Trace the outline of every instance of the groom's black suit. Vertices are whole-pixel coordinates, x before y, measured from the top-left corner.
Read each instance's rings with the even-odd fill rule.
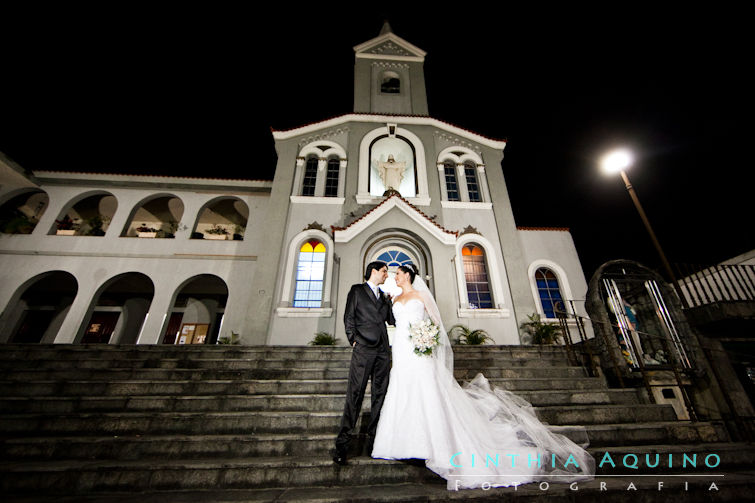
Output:
[[[371,419],[367,431],[370,438],[374,438],[381,409],[388,385],[391,362],[390,349],[386,326],[386,322],[395,326],[390,300],[378,289],[379,297],[375,296],[367,283],[352,285],[348,295],[344,317],[346,335],[353,348],[348,380],[346,402],[339,432],[336,442],[336,452],[345,458],[351,436],[360,413],[367,383],[371,378]]]

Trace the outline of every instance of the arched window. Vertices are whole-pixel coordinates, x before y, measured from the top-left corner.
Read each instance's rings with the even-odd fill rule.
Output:
[[[449,160],[444,162],[444,173],[447,192],[447,200],[452,201],[458,201],[460,200],[457,180],[455,163]]]
[[[557,276],[549,269],[545,268],[538,268],[535,274],[536,283],[540,300],[545,318],[556,318],[556,310],[565,310],[563,303]]]
[[[400,85],[401,87],[400,76],[396,73],[391,71],[387,71],[382,74],[381,83],[381,93],[396,94],[400,93]]]
[[[321,242],[313,239],[304,243],[299,250],[299,255],[297,265],[296,282],[293,307],[313,307],[317,308],[321,307],[323,290],[326,254],[326,246]]]
[[[386,263],[389,268],[393,267],[397,267],[409,264],[414,263],[411,257],[410,257],[405,253],[399,250],[390,250],[385,252],[378,256],[377,260],[381,261]]]
[[[34,190],[30,191],[25,191],[0,205],[0,233],[13,234],[31,234],[47,207],[49,200],[48,194],[40,190]]]
[[[471,243],[462,247],[462,255],[467,293],[470,309],[492,309],[493,305],[484,252],[481,246]]]
[[[469,199],[470,202],[478,202],[482,201],[480,194],[479,186],[477,178],[476,166],[473,164],[468,162],[464,164],[464,169],[465,177]]]
[[[340,166],[340,159],[336,158],[332,158],[328,160],[327,167],[327,172],[325,190],[325,197],[337,197],[338,193],[339,176]]]
[[[307,158],[302,190],[302,196],[314,196],[317,176],[318,163],[319,159],[313,156],[311,157]]]

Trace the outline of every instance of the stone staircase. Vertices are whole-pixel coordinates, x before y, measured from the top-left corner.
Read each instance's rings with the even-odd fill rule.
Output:
[[[735,501],[751,496],[754,486],[755,450],[751,444],[733,443],[720,423],[677,421],[671,406],[644,403],[635,389],[609,389],[602,378],[588,377],[583,368],[570,366],[562,347],[487,346],[455,348],[455,376],[462,382],[482,371],[493,383],[518,394],[534,405],[538,417],[579,443],[585,442],[584,433],[573,425],[584,425],[598,463],[608,451],[617,467],[605,464],[594,481],[579,484],[576,491],[565,484],[552,484],[546,489],[533,483],[519,488],[447,492],[444,481],[418,464],[360,457],[361,442],[354,442],[349,466],[333,465],[330,455],[343,406],[351,350],[343,347],[212,346],[2,345],[0,349],[0,489],[6,501],[103,501],[112,502],[307,501],[439,501],[466,499],[497,501],[515,493],[518,498],[597,501],[610,494],[612,500],[648,501],[673,494],[685,501],[709,501],[712,480],[718,487],[714,500]],[[697,467],[681,469],[682,455],[697,456]],[[720,466],[706,467],[703,459],[712,452],[720,457]],[[638,469],[624,467],[623,457],[634,454],[638,456]],[[645,454],[660,454],[658,467],[645,467]],[[369,400],[366,396],[364,414],[369,414]],[[664,491],[658,492],[658,481],[664,481]],[[631,482],[638,491],[626,489]]]

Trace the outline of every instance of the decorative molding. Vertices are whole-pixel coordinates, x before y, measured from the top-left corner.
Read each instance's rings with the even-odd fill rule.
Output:
[[[417,56],[400,46],[389,40],[381,44],[373,47],[364,52],[371,54],[391,55],[408,56]]]
[[[408,64],[404,63],[382,61],[376,61],[372,63],[372,67],[373,66],[385,68],[396,68],[407,69],[411,67]]]
[[[321,133],[311,135],[305,138],[300,139],[298,145],[300,149],[311,143],[325,140],[326,141],[338,136],[349,132],[349,127],[345,126],[339,128],[331,130],[325,131],[319,132]]]
[[[372,39],[353,47],[356,58],[382,58],[408,60],[423,61],[426,54],[426,52],[400,37],[391,32],[387,32]],[[401,54],[387,54],[387,51],[399,52]]]
[[[442,131],[435,131],[434,135],[438,137],[438,139],[444,141],[454,144],[454,147],[450,147],[444,150],[444,152],[447,150],[452,151],[461,147],[465,149],[474,151],[479,155],[481,155],[482,149],[476,144],[450,133]]]
[[[446,229],[439,225],[428,216],[412,205],[410,202],[399,195],[394,195],[387,198],[380,204],[352,222],[346,227],[332,226],[334,241],[338,243],[351,241],[355,237],[363,231],[367,229],[393,208],[398,208],[442,243],[445,244],[453,244],[457,243],[457,233]]]
[[[312,229],[321,231],[326,232],[326,230],[321,224],[316,221],[313,221],[313,222],[303,229],[301,230],[303,231],[312,230]]]
[[[442,208],[449,209],[459,209],[482,210],[488,210],[492,209],[492,203],[488,202],[475,202],[453,201],[441,201]]]
[[[290,198],[291,203],[300,204],[320,204],[341,205],[345,202],[345,198],[341,197],[326,197],[304,196],[295,196],[291,195]]]
[[[470,234],[474,234],[482,236],[482,235],[476,228],[471,225],[469,225],[459,233],[461,234],[459,235]]]
[[[458,308],[457,313],[458,318],[510,318],[510,309],[480,309]]]
[[[355,198],[358,204],[363,205],[376,205],[381,203],[384,199],[383,197],[372,196],[370,193],[366,193],[364,194],[356,194]],[[404,198],[407,202],[415,206],[429,206],[431,203],[431,198],[425,197],[419,196],[421,197],[410,197]]]
[[[295,307],[288,308],[280,307],[276,309],[276,313],[279,317],[284,318],[316,317],[319,318],[327,318],[332,316],[333,308],[293,308]]]
[[[452,138],[465,137],[470,141],[476,142],[482,145],[501,150],[505,149],[506,140],[498,140],[485,137],[479,134],[440,120],[425,116],[399,115],[383,115],[363,113],[350,113],[318,122],[312,123],[292,129],[283,131],[273,131],[274,140],[284,140],[304,134],[314,133],[313,135],[301,140],[303,146],[320,138],[317,132],[327,128],[343,125],[349,122],[385,124],[387,122],[400,122],[402,126],[413,125],[424,125],[434,127],[447,132]],[[469,147],[476,151],[482,151],[474,144],[470,143]]]

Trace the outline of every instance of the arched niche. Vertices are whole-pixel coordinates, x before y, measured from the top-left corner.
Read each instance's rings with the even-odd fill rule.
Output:
[[[93,193],[82,194],[68,203],[55,222],[49,234],[64,234],[94,236],[104,236],[109,227],[118,205],[116,197],[108,192],[100,191]],[[67,230],[70,232],[62,232]]]
[[[0,232],[7,234],[29,234],[33,231],[46,209],[49,203],[49,197],[46,192],[39,190],[24,190],[10,195],[7,200],[0,205]]]
[[[224,280],[212,274],[201,274],[186,280],[176,291],[172,305],[167,317],[167,321],[162,339],[162,344],[216,344],[221,327],[228,296],[228,287]]]
[[[193,239],[224,239],[243,240],[245,233],[249,215],[249,209],[246,203],[237,197],[222,197],[214,199],[203,206],[198,215],[191,237]]]
[[[84,343],[106,343],[136,344],[151,304],[154,294],[154,285],[151,279],[143,273],[135,272],[129,272],[115,276],[104,283],[98,290],[93,299],[81,330],[79,342]]]
[[[78,291],[78,282],[72,274],[62,271],[51,271],[34,276],[19,287],[11,299],[2,315],[2,324],[6,333],[0,334],[0,340],[15,343],[52,343],[63,322]]]
[[[174,238],[184,211],[184,205],[181,199],[171,194],[157,194],[147,198],[135,206],[120,236],[128,237]]]

